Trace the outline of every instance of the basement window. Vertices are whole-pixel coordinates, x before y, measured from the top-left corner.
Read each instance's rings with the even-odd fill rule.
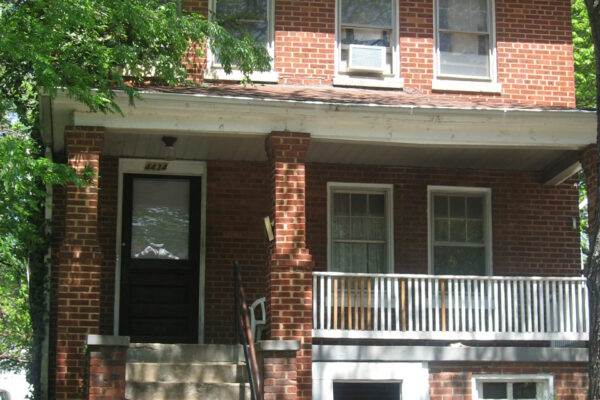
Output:
[[[401,400],[401,395],[402,391],[400,382],[334,382],[333,387],[334,396],[333,397],[334,400],[366,400],[370,399],[387,400]]]
[[[473,400],[544,400],[553,398],[553,381],[552,376],[548,375],[475,375],[473,378]]]

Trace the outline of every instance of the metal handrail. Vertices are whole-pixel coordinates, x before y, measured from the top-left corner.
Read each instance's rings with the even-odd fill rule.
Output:
[[[238,262],[234,260],[234,320],[235,341],[242,344],[243,348],[250,385],[252,398],[254,400],[262,400],[262,392],[259,372],[254,343],[251,330],[249,312],[241,279]]]

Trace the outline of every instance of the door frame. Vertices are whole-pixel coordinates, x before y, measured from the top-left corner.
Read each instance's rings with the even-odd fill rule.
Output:
[[[198,343],[204,343],[205,268],[206,204],[207,170],[206,162],[198,161],[169,161],[157,159],[134,159],[120,158],[118,172],[118,193],[117,206],[116,253],[115,272],[113,334],[119,336],[120,298],[122,225],[123,211],[123,178],[125,174],[169,175],[201,177],[201,194],[199,259],[198,318]]]

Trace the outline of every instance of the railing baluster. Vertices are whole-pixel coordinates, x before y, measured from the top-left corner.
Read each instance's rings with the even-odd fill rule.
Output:
[[[505,281],[507,299],[506,300],[506,312],[507,328],[508,332],[513,332],[513,319],[512,312],[513,314],[512,291],[511,282],[508,280]]]
[[[518,281],[513,281],[512,283],[513,299],[513,305],[514,327],[514,332],[519,332],[521,328],[520,329],[519,322],[519,306],[518,285]]]
[[[487,279],[487,293],[486,291],[487,299],[487,303],[488,325],[487,330],[488,332],[492,332],[494,330],[493,319],[492,297],[493,299],[492,291],[492,281],[489,279]]]
[[[421,330],[420,325],[421,308],[420,307],[419,279],[414,279],[414,286],[415,292],[414,290],[415,304],[415,313],[414,317],[415,323],[415,331],[419,331]]]
[[[453,332],[454,332],[454,326],[453,293],[453,282],[452,278],[447,280],[448,288],[448,331]]]
[[[332,277],[327,277],[327,287],[326,292],[327,290],[326,299],[327,302],[326,307],[326,329],[331,329],[331,309],[332,293],[331,288],[332,290],[331,283],[332,285],[331,278]]]
[[[563,282],[564,288],[564,312],[565,326],[565,330],[569,332],[571,331],[571,317],[570,312],[571,308],[570,306],[571,302],[570,291],[570,286],[567,282]]]
[[[401,284],[401,288],[402,294],[401,292],[401,297],[402,311],[401,309],[402,317],[402,330],[405,331],[407,330],[406,313],[406,280],[402,278]]]
[[[469,332],[473,332],[473,310],[472,285],[473,281],[474,280],[470,279],[466,281],[467,287],[467,295],[468,305],[467,312],[468,328]]]
[[[324,280],[325,282],[325,277],[321,277],[320,282],[320,308],[319,306],[320,313],[320,329],[325,329],[324,316],[325,296],[324,289],[325,291],[325,287]]]
[[[400,323],[401,325],[400,316],[400,300],[399,283],[398,278],[394,278],[395,306],[395,315],[396,327],[396,331],[400,331]]]
[[[373,281],[374,291],[373,297],[375,301],[373,305],[373,313],[374,317],[373,324],[373,329],[376,331],[380,330],[379,329],[379,323],[378,325],[379,319],[379,278],[375,278]]]
[[[340,316],[341,324],[340,322],[341,327],[339,327],[343,330],[345,329],[346,319],[345,314],[346,316],[345,297],[345,287],[346,277],[342,277],[341,280],[341,297]]]
[[[435,329],[436,331],[440,331],[440,297],[439,284],[439,280],[435,278],[434,282],[434,286],[435,306]]]
[[[474,296],[473,294],[474,311],[473,315],[474,317],[475,331],[480,333],[480,313],[479,284],[480,280],[474,280],[473,283]]]
[[[584,312],[585,323],[585,327],[582,332],[589,333],[590,333],[591,329],[590,328],[590,323],[589,316],[590,318],[589,307],[588,287],[585,281],[581,283],[583,290]]]
[[[411,278],[407,278],[408,294],[408,329],[409,331],[413,331],[413,299],[413,292],[412,287],[413,279]]]
[[[348,329],[351,330],[353,326],[352,309],[353,309],[352,300],[352,284],[353,282],[352,277],[349,277],[348,282],[348,311],[347,316],[348,314]]]
[[[519,290],[520,310],[520,314],[521,328],[520,332],[526,332],[527,328],[526,329],[525,308],[525,302],[524,287],[524,283],[521,279],[521,281],[519,281]]]
[[[358,277],[355,277],[354,280],[354,300],[355,304],[354,309],[355,314],[354,321],[355,330],[359,330],[359,281]]]
[[[372,300],[371,291],[372,279],[368,277],[367,282],[367,325],[368,329],[372,329],[372,324],[371,326],[372,318]]]
[[[462,326],[460,326],[461,307],[460,298],[460,292],[459,279],[455,279],[454,282],[454,304],[455,308],[454,312],[455,324],[455,330],[456,332],[460,332],[462,330]]]
[[[365,306],[364,299],[365,285],[365,281],[364,277],[360,277],[360,309],[361,319],[360,328],[361,330],[365,330]]]
[[[442,332],[447,330],[446,319],[446,300],[445,289],[446,281],[442,279],[441,284],[441,289],[440,293],[441,301],[441,314],[442,312],[441,321],[441,328]]]
[[[461,325],[460,330],[464,332],[467,331],[466,326],[466,310],[465,285],[465,281],[464,279],[460,279],[460,299],[461,305],[460,309],[461,315]]]
[[[581,334],[584,330],[583,329],[583,317],[584,317],[582,313],[583,309],[583,304],[584,300],[582,297],[582,289],[580,281],[579,283],[576,283],[577,287],[577,295],[578,299],[577,303],[578,307],[577,318],[577,332]]]
[[[573,332],[577,332],[577,328],[576,309],[576,295],[575,291],[576,287],[574,282],[570,282],[571,290],[571,331]]]
[[[506,308],[505,287],[505,281],[500,279],[499,283],[500,287],[500,309],[499,313],[500,313],[501,326],[501,330],[502,332],[506,332]]]
[[[432,296],[432,283],[431,279],[427,279],[426,281],[427,289],[427,300],[428,308],[427,306],[428,320],[428,325],[427,329],[428,331],[432,331],[434,330],[433,323],[433,311],[434,299]]]
[[[544,291],[544,287],[545,281],[540,281],[538,282],[539,292],[539,313],[540,323],[539,332],[545,332],[545,310]]]
[[[532,303],[531,290],[532,282],[528,281],[527,283],[526,281],[526,302],[527,324],[527,332],[533,332]]]
[[[494,310],[494,326],[493,331],[497,332],[500,330],[499,323],[499,305],[498,286],[498,282],[496,281],[495,280],[493,284],[494,288],[493,304]]]
[[[317,305],[318,281],[319,277],[316,276],[318,275],[313,275],[313,326],[317,329],[319,328],[317,316],[317,309],[318,311]]]
[[[337,318],[338,320],[338,278],[334,276],[333,281],[333,329],[337,329],[338,323]]]
[[[531,284],[533,287],[533,306],[534,326],[534,332],[539,332],[538,315],[538,311],[539,311],[538,307],[537,288],[537,282],[532,282]]]
[[[391,280],[392,279],[388,278],[386,279],[387,283],[387,330],[389,331],[393,330],[392,319],[392,300],[391,296],[392,292],[391,287]]]
[[[385,288],[385,278],[381,278],[380,281],[380,319],[381,330],[384,331],[386,330],[386,319]]]
[[[552,331],[551,320],[551,313],[550,296],[549,292],[550,288],[550,284],[549,280],[544,282],[545,302],[545,321],[546,319],[545,326],[545,332],[550,332]]]
[[[426,325],[426,312],[427,308],[426,297],[425,284],[425,280],[421,278],[420,282],[421,288],[420,294],[421,292],[421,328],[422,332],[427,330]]]
[[[562,282],[558,282],[559,296],[558,295],[559,310],[559,314],[557,317],[559,318],[559,322],[560,332],[564,332],[565,328],[564,313],[563,288],[563,284]]]
[[[481,331],[486,331],[486,301],[485,295],[486,281],[482,279],[479,281],[480,293],[480,308]]]

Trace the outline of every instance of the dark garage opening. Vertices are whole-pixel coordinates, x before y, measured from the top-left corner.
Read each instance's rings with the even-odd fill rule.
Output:
[[[368,382],[334,382],[333,386],[334,396],[334,400],[401,400],[401,382],[395,382],[374,383]]]

